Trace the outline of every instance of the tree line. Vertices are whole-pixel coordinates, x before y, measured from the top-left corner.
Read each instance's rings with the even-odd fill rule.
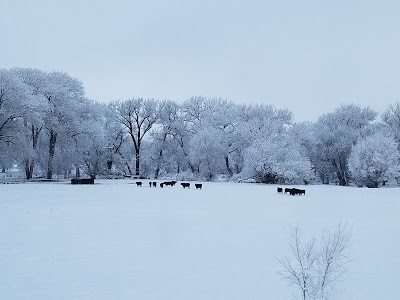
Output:
[[[295,123],[293,113],[287,109],[279,109],[271,105],[255,105],[237,104],[221,98],[192,97],[183,103],[167,100],[136,98],[104,104],[88,99],[85,95],[83,84],[77,79],[63,72],[49,72],[27,68],[0,69],[0,166],[4,173],[6,169],[16,167],[23,171],[26,178],[43,177],[50,179],[54,177],[102,176],[107,177],[139,176],[153,178],[252,181],[271,183],[304,183],[317,182],[325,184],[335,183],[341,185],[355,184],[359,186],[377,187],[400,178],[400,102],[394,103],[381,115],[369,108],[351,104],[342,105],[332,112],[321,115],[316,122]]]

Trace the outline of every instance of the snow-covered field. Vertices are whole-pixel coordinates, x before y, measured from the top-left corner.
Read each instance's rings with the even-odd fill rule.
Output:
[[[350,251],[354,260],[349,266],[349,271],[340,286],[343,291],[334,299],[362,300],[399,299],[400,265],[400,188],[365,189],[333,186],[306,186],[307,196],[277,195],[275,185],[220,183],[205,183],[203,190],[185,189],[180,186],[165,188],[136,187],[130,180],[112,181],[98,181],[94,185],[81,186],[64,183],[35,183],[0,185],[0,299],[13,300],[113,299],[168,300],[260,299],[289,300],[293,290],[275,274],[280,268],[276,259],[290,254],[289,243],[290,225],[300,224],[305,236],[319,235],[323,228],[334,229],[341,218],[354,226],[351,241]]]

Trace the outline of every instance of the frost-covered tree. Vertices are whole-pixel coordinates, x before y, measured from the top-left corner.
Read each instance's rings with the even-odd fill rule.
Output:
[[[363,132],[375,119],[377,113],[369,108],[362,108],[356,105],[349,104],[340,106],[334,112],[322,115],[315,124],[313,130],[313,134],[315,138],[313,161],[316,167],[321,166],[326,170],[330,170],[325,167],[329,164],[337,178],[339,185],[348,185],[350,178],[350,174],[348,170],[348,160],[352,147]]]
[[[219,98],[211,98],[197,97],[189,100],[184,108],[187,122],[187,127],[190,128],[194,139],[197,133],[207,131],[215,133],[214,142],[220,144],[218,148],[222,151],[218,155],[223,159],[225,167],[221,172],[230,177],[241,170],[243,151],[247,145],[245,140],[241,135],[240,127],[245,123],[240,118],[240,113],[239,106],[227,100]]]
[[[15,138],[15,134],[17,122],[20,121],[26,110],[24,106],[27,106],[29,102],[31,94],[30,88],[15,74],[9,70],[0,69],[0,140],[4,142],[12,142],[13,138]]]
[[[206,120],[205,124],[209,124],[213,128],[219,130],[218,141],[223,149],[222,154],[224,161],[225,169],[224,173],[230,177],[240,172],[242,168],[244,151],[247,144],[246,139],[241,134],[240,128],[245,124],[240,117],[242,112],[240,106],[236,105],[233,103],[223,99],[212,99],[212,104],[206,115]]]
[[[253,166],[256,159],[252,161],[252,153],[254,149],[260,149],[260,145],[267,144],[271,142],[275,143],[275,141],[287,136],[288,129],[292,126],[293,115],[288,109],[278,109],[270,105],[240,105],[238,108],[238,121],[235,127],[239,133],[240,139],[239,138],[240,151],[237,153],[240,153],[242,157],[242,174],[248,174],[249,166]]]
[[[240,116],[239,115],[240,121],[239,128],[242,138],[246,141],[248,146],[252,144],[254,140],[263,139],[275,138],[287,133],[288,128],[292,125],[293,119],[293,113],[286,109],[278,109],[270,105],[243,105],[238,108]]]
[[[178,167],[180,172],[191,173],[188,177],[199,173],[199,167],[197,158],[193,155],[192,150],[193,150],[192,145],[197,144],[198,140],[191,141],[196,137],[198,132],[206,131],[209,129],[213,130],[217,125],[211,121],[217,113],[214,110],[217,99],[208,99],[204,97],[191,97],[180,106],[180,117],[174,129],[173,135],[178,147],[177,151],[178,159]]]
[[[3,167],[16,163],[24,157],[29,149],[26,145],[26,130],[28,118],[33,120],[38,110],[32,88],[23,81],[14,70],[10,70],[0,69],[0,154],[0,161]]]
[[[320,179],[323,184],[329,184],[333,172],[333,168],[329,162],[323,161],[319,159],[319,155],[318,150],[315,146],[317,143],[316,138],[314,132],[314,124],[310,122],[300,122],[302,123],[297,123],[292,126],[289,131],[289,137],[293,142],[298,144],[302,153],[310,159],[315,177]]]
[[[78,80],[65,73],[59,72],[53,72],[48,74],[45,82],[45,86],[43,90],[43,94],[46,98],[49,105],[49,109],[45,119],[45,125],[48,135],[48,145],[47,178],[51,179],[53,175],[53,168],[54,158],[56,154],[56,146],[59,138],[66,138],[80,133],[81,131],[79,125],[76,121],[82,101],[86,101],[84,97],[84,89],[82,83]]]
[[[21,158],[22,160],[21,164],[24,165],[25,171],[26,179],[32,179],[34,171],[40,161],[39,155],[39,150],[40,146],[39,143],[43,134],[43,130],[45,123],[46,116],[49,112],[50,105],[44,95],[45,89],[44,89],[47,79],[47,74],[44,72],[37,69],[25,68],[19,68],[17,69],[13,69],[14,74],[20,77],[25,84],[30,87],[31,93],[29,104],[30,110],[24,114],[23,119],[24,124],[23,126],[25,134],[24,150],[24,154]]]
[[[158,125],[159,129],[153,132],[152,137],[153,147],[150,148],[148,152],[154,152],[148,158],[153,162],[148,164],[154,166],[154,178],[158,178],[161,173],[172,173],[175,166],[175,172],[177,172],[178,165],[176,153],[179,148],[179,145],[174,137],[179,130],[181,122],[180,109],[179,105],[172,101],[162,101],[160,107]]]
[[[23,121],[23,134],[25,141],[23,148],[25,152],[23,158],[26,175],[28,179],[32,177],[33,170],[37,162],[43,163],[44,153],[39,150],[38,143],[45,127],[47,136],[47,178],[51,179],[53,174],[54,157],[56,156],[57,142],[61,139],[65,140],[80,133],[81,128],[78,124],[80,121],[80,110],[85,99],[84,98],[84,91],[82,83],[78,80],[65,73],[59,72],[53,72],[49,73],[34,69],[24,68],[12,69],[12,73],[21,80],[24,85],[29,88],[29,101],[23,103],[20,98],[18,102],[18,112],[22,115]],[[60,151],[59,162],[65,161]],[[13,135],[17,136],[16,131]]]
[[[105,127],[104,106],[89,100],[82,99],[78,109],[75,110],[75,122],[79,125],[76,129],[76,126],[71,127],[66,139],[61,140],[66,153],[63,154],[63,159],[64,169],[68,169],[68,166],[74,165],[75,169],[75,177],[80,177],[81,175],[80,170],[83,169],[86,174],[95,177],[100,174],[106,174],[107,149],[107,145],[105,133]]]
[[[375,188],[389,180],[400,176],[400,154],[398,150],[398,145],[392,137],[388,137],[379,132],[373,135],[359,140],[352,149],[348,162],[349,169],[354,180],[358,186],[364,186]]]
[[[386,126],[393,136],[398,144],[400,151],[400,102],[396,102],[395,104],[389,106],[387,110],[382,114],[382,120],[384,125]]]
[[[243,175],[247,177],[251,177],[262,182],[267,183],[308,183],[312,177],[312,167],[308,158],[300,152],[299,145],[286,137],[282,137],[280,138],[271,138],[267,140],[261,139],[256,140],[246,151]]]
[[[206,130],[202,130],[197,133],[192,139],[190,143],[191,147],[191,160],[193,164],[197,167],[199,175],[203,178],[210,181],[214,178],[219,174],[223,174],[225,170],[224,157],[224,145],[220,143],[222,133],[220,130],[213,128],[209,128]]]
[[[114,114],[115,118],[125,132],[130,138],[133,144],[135,153],[134,152],[135,162],[135,175],[140,176],[140,162],[141,148],[143,140],[146,135],[153,127],[159,119],[159,101],[152,99],[135,98],[130,100],[114,102],[110,104],[110,109]]]
[[[192,97],[183,103],[181,107],[182,113],[184,116],[185,126],[187,130],[194,134],[202,127],[202,123],[205,121],[205,117],[211,109],[213,100],[207,99],[206,97],[196,96]]]
[[[183,172],[192,174],[196,173],[195,168],[191,161],[190,156],[190,139],[196,134],[192,131],[190,122],[187,121],[187,117],[186,113],[181,110],[179,116],[175,123],[171,134],[173,138],[173,143],[170,144],[175,148],[174,152],[176,156],[177,168],[177,173]]]

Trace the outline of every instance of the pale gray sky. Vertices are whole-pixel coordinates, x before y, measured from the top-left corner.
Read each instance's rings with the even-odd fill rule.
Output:
[[[182,101],[192,96],[222,97],[239,103],[266,103],[293,111],[297,120],[315,120],[320,114],[331,111],[341,104],[350,102],[373,108],[381,112],[390,104],[400,100],[400,1],[303,0],[289,1],[248,0],[244,1],[226,0],[179,1],[175,0],[116,0],[112,1],[58,0],[1,0],[0,68],[33,67],[50,71],[64,71],[84,82],[88,97],[103,102],[126,99],[136,96]]]

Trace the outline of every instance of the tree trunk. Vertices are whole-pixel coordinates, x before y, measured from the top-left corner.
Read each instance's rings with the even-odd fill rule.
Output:
[[[75,165],[75,169],[76,167],[75,172],[75,178],[80,178],[80,169],[78,165],[76,163]]]
[[[159,175],[160,169],[161,159],[163,155],[163,150],[161,149],[159,153],[159,157],[157,161],[157,166],[155,172],[154,178],[157,179]]]
[[[109,172],[111,172],[113,163],[113,160],[107,160],[107,167]]]
[[[31,129],[32,147],[33,151],[36,152],[39,135],[42,129],[42,127],[37,128],[36,129],[34,125],[31,125]],[[33,178],[33,172],[35,164],[36,163],[34,158],[27,158],[25,168],[26,179],[28,179],[28,180]]]
[[[135,175],[138,176],[140,175],[140,147],[137,147],[136,151],[135,160]]]
[[[345,174],[340,171],[337,171],[337,175],[339,180],[339,185],[342,186],[347,186],[348,184],[347,179],[345,175]]]
[[[133,174],[130,165],[129,167],[129,163],[125,160],[125,164],[128,170],[129,175],[131,176]]]
[[[130,166],[128,162],[125,158],[123,154],[118,150],[117,153],[120,155],[124,162],[126,167],[127,167],[128,172],[131,177],[132,175],[133,174]]]
[[[29,174],[29,178],[27,179],[32,179],[33,177],[33,172],[35,163],[34,160],[31,160],[28,171],[30,172],[28,172]]]
[[[28,158],[25,163],[25,169],[26,179],[28,180],[32,179],[33,175],[33,159],[31,162]]]
[[[47,179],[52,179],[53,171],[53,162],[55,151],[56,142],[57,138],[57,133],[53,130],[50,131],[49,150],[48,164],[47,173]]]
[[[346,175],[346,170],[345,165],[346,164],[342,163],[342,160],[340,156],[337,160],[335,158],[332,162],[332,165],[335,169],[336,174],[339,181],[339,185],[342,186],[347,186],[348,184],[348,179]]]
[[[192,174],[196,174],[196,169],[191,162],[189,156],[185,153],[184,153],[187,158],[189,167],[192,173]],[[199,169],[198,168],[197,173],[199,173]]]
[[[229,155],[225,156],[225,162],[226,168],[230,177],[234,176],[233,175],[233,172],[230,167],[229,164],[229,156],[227,156]]]
[[[161,149],[160,149],[157,161],[157,165],[155,173],[155,179],[157,179],[158,178],[161,167],[161,163],[163,155],[163,150],[167,136],[167,133],[164,133],[161,146]]]

